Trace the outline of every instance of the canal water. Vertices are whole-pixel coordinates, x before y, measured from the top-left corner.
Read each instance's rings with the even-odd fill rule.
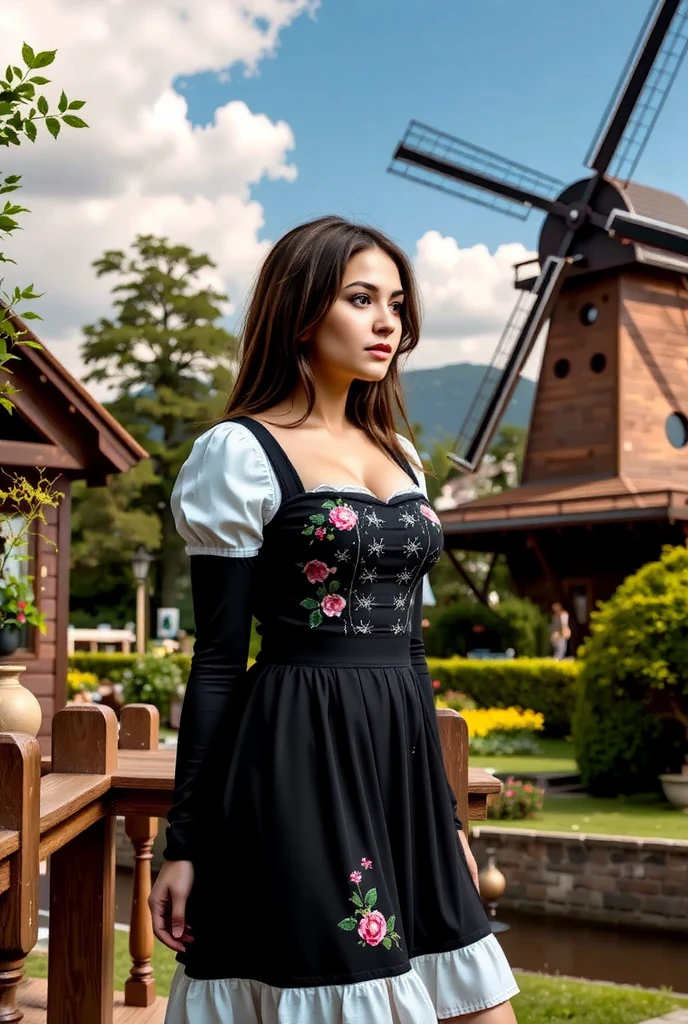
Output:
[[[672,933],[654,930],[592,924],[569,919],[509,913],[498,911],[497,920],[510,924],[510,929],[496,934],[512,966],[525,970],[633,985],[649,988],[670,987],[676,992],[688,994],[688,933]]]

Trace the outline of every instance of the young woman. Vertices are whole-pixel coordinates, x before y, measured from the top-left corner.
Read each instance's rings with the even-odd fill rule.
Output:
[[[404,415],[399,363],[419,342],[419,301],[411,267],[403,253],[379,232],[329,216],[293,229],[271,249],[260,272],[243,329],[241,365],[224,419],[198,438],[173,490],[172,507],[190,558],[196,632],[193,662],[182,711],[174,795],[165,858],[150,899],[155,935],[178,954],[166,1024],[436,1024],[437,1020],[513,1024],[510,999],[519,989],[490,927],[476,889],[476,869],[443,767],[431,685],[421,637],[422,580],[442,550],[441,525],[427,498],[421,463],[412,444],[394,429],[395,414]],[[252,615],[259,621],[263,644],[255,664],[246,669]]]

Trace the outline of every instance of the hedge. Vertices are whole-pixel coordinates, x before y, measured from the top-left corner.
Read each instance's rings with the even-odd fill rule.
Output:
[[[110,673],[115,670],[121,670],[133,666],[139,656],[132,654],[78,651],[68,657],[68,667],[82,671],[91,672],[97,675],[99,679],[108,678]],[[186,654],[173,654],[168,656],[182,669],[184,684],[187,680],[190,670],[191,656]]]
[[[516,706],[543,713],[545,721],[544,735],[548,737],[567,737],[570,732],[575,703],[580,663],[542,658],[523,658],[508,660],[475,660],[456,657],[445,659],[428,657],[428,665],[432,678],[441,682],[440,693],[449,690],[457,690],[471,696],[480,708],[494,707],[503,708]],[[94,673],[100,678],[107,678],[111,671],[132,666],[138,656],[134,654],[77,652],[69,657],[69,667]],[[182,670],[185,683],[188,678],[191,655],[173,654],[171,658],[177,662]]]
[[[575,706],[580,665],[573,661],[559,661],[543,658],[523,658],[507,660],[473,660],[458,658],[447,659],[427,658],[431,677],[441,683],[439,691],[454,690],[468,694],[482,708],[519,706],[543,713],[545,721],[544,735],[550,737],[565,737],[569,735]]]

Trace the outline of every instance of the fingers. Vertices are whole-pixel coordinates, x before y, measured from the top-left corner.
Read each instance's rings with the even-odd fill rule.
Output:
[[[185,926],[184,918],[185,898],[177,898],[176,918],[174,895],[168,886],[154,887],[149,898],[149,905],[151,912],[153,932],[156,937],[166,946],[176,952],[185,952],[185,945],[194,941],[190,927]],[[169,926],[167,920],[167,912],[172,905],[172,920]],[[173,934],[176,928],[178,935]],[[181,911],[178,909],[181,903]]]

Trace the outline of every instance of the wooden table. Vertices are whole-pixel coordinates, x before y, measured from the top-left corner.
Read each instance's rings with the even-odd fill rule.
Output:
[[[119,750],[117,772],[113,777],[112,784],[115,814],[140,814],[165,817],[170,806],[173,788],[176,748],[161,748],[156,751],[141,751]],[[485,820],[487,803],[488,794],[500,792],[501,782],[481,768],[469,768],[468,793],[468,815],[470,820]],[[50,771],[50,757],[42,757],[42,770],[44,774]]]

